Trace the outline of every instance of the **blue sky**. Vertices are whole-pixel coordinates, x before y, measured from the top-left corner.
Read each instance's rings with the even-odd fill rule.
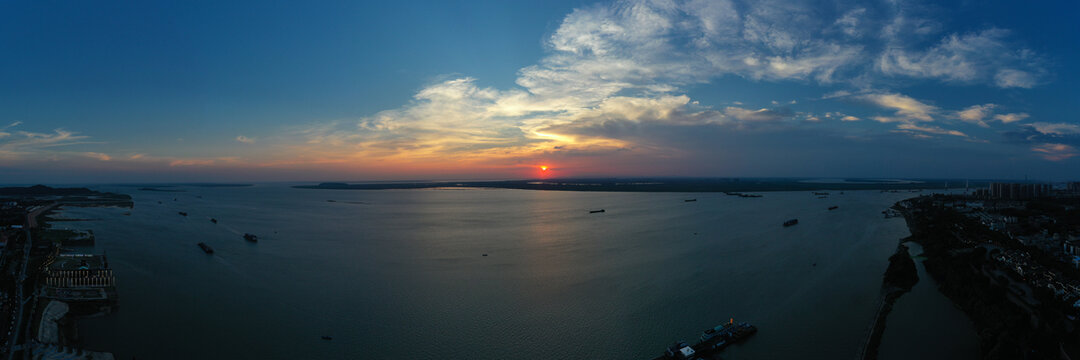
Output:
[[[1072,2],[1016,3],[957,2],[621,1],[506,2],[498,1],[380,3],[368,2],[62,2],[20,1],[0,3],[0,179],[0,182],[199,181],[521,178],[544,176],[714,176],[934,177],[1080,179],[1080,126],[1072,108],[1080,97],[1078,4]]]

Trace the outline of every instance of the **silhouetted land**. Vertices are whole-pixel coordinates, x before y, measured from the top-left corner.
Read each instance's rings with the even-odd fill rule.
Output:
[[[356,183],[326,182],[315,185],[299,185],[294,188],[311,189],[356,190],[417,189],[436,188],[493,188],[539,190],[580,191],[657,192],[744,192],[835,190],[894,190],[898,191],[909,190],[955,188],[962,188],[965,184],[965,180],[930,180],[908,181],[857,179],[846,179],[841,182],[817,182],[813,179],[789,179],[767,178],[741,179],[725,178],[605,178],[603,179],[555,179],[533,180],[479,181],[403,182],[378,182]],[[971,182],[971,186],[985,185],[985,182]]]
[[[902,244],[897,249],[896,253],[889,258],[889,265],[884,275],[881,303],[866,343],[860,358],[869,360],[876,359],[882,336],[886,327],[886,320],[896,301],[904,294],[910,291],[919,280],[916,266],[908,251],[908,247]]]
[[[1076,277],[1076,270],[1043,255],[1000,232],[991,230],[979,222],[940,204],[952,198],[943,196],[926,196],[900,202],[912,234],[911,239],[923,246],[926,271],[937,281],[940,290],[968,315],[974,324],[979,335],[981,359],[1065,359],[1069,353],[1075,359],[1080,352],[1080,335],[1075,326],[1076,309],[1058,299],[1053,293],[1040,289],[1034,291],[1035,304],[1024,302],[1020,296],[1010,292],[1010,282],[1033,280],[1018,274],[994,259],[995,255],[1008,251],[1021,251],[1030,255],[1032,261],[1054,269],[1064,276]]]

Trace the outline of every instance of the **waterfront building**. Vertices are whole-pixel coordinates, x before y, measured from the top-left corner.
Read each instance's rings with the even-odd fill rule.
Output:
[[[1026,200],[1050,195],[1051,186],[1048,184],[1009,183],[1001,183],[995,182],[990,184],[987,192],[983,193],[988,199],[1007,200]],[[976,193],[979,194],[978,190]]]
[[[46,268],[41,295],[46,298],[69,301],[85,301],[115,299],[116,280],[113,270],[109,268],[107,258],[103,255],[79,254],[59,254],[50,258],[46,264]]]

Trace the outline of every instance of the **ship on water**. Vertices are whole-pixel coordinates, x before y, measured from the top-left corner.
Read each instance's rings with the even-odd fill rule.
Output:
[[[827,209],[831,211],[832,210],[834,210],[838,208],[838,206],[834,205],[835,206],[831,206]]]
[[[213,254],[214,252],[213,248],[206,244],[207,243],[199,242],[197,245],[207,254]]]
[[[243,236],[243,237],[246,241],[253,242],[257,242],[258,240],[257,236],[253,234],[249,233],[245,233]]]
[[[787,227],[792,226],[798,224],[798,219],[791,219],[789,220],[784,222],[783,225],[783,226]]]
[[[713,358],[714,354],[735,343],[741,342],[758,331],[756,326],[744,322],[736,323],[731,318],[728,323],[705,330],[701,335],[698,343],[691,346],[684,341],[676,342],[665,350],[664,355],[653,360],[661,360],[674,359],[678,360],[705,359]]]

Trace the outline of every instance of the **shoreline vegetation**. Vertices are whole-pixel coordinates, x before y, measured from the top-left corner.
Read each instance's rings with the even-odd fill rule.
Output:
[[[896,206],[905,218],[911,233],[910,240],[922,245],[925,271],[937,282],[940,291],[965,313],[977,331],[981,359],[1070,359],[1069,354],[1080,354],[1080,335],[1065,312],[1069,305],[1056,300],[1053,296],[1036,292],[1037,304],[1018,303],[1010,294],[1011,270],[993,261],[993,254],[1004,248],[1024,248],[1022,244],[950,209],[936,204],[947,197],[941,196],[922,196],[900,202]]]
[[[831,182],[814,179],[740,178],[602,178],[600,179],[556,179],[534,180],[405,182],[371,182],[359,183],[325,182],[314,185],[297,185],[292,187],[300,189],[357,190],[428,189],[453,188],[484,188],[538,190],[581,191],[654,192],[767,192],[775,191],[858,190],[913,191],[932,189],[962,188],[967,185],[974,186],[986,185],[985,181],[967,183],[962,180],[922,180],[918,181],[851,179],[840,179]]]

